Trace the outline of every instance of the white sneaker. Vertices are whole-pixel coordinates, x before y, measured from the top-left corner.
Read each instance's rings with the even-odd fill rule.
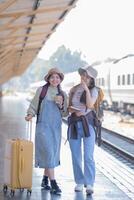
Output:
[[[91,195],[94,191],[93,187],[91,185],[87,185],[86,187],[86,191],[87,195]]]
[[[77,192],[82,192],[83,190],[83,184],[78,184],[76,185],[74,190]]]

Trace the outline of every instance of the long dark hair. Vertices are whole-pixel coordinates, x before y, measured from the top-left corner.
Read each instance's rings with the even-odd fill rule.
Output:
[[[64,100],[64,93],[62,89],[61,88],[60,83],[57,87],[58,91],[58,94],[56,95],[61,95],[63,98],[63,102]]]
[[[95,82],[94,78],[91,77],[89,86],[88,87],[89,91],[90,90],[95,87]],[[81,96],[80,99],[81,104],[82,103],[86,103],[86,91],[84,91]]]

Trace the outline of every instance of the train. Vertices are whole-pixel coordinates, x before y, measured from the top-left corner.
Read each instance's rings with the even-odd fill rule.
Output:
[[[97,86],[102,88],[104,92],[104,99],[102,103],[102,107],[107,110],[111,110],[115,112],[119,112],[123,114],[127,114],[132,116],[133,118],[134,116],[134,56],[129,56],[131,57],[126,57],[125,59],[115,60],[111,62],[103,62],[100,64],[93,66],[98,72],[98,75],[96,79],[96,84]],[[78,72],[73,72],[66,75],[65,74],[65,78],[63,82],[63,88],[68,92],[70,89],[72,87],[80,81],[80,78]]]
[[[120,112],[123,114],[129,114],[133,116],[134,116],[134,57],[127,57],[124,59],[118,60],[108,63],[102,63],[101,65],[95,66],[98,72],[98,76],[96,80],[96,85],[97,85],[103,89],[105,95],[104,99],[103,104],[104,109],[109,109],[115,111]]]

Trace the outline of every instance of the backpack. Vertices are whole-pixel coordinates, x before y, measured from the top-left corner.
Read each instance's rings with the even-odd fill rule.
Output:
[[[98,146],[101,146],[102,141],[101,137],[101,133],[102,119],[104,115],[103,110],[102,103],[104,96],[103,90],[101,88],[97,87],[96,87],[98,90],[98,96],[96,101],[94,105],[94,112],[95,110],[94,115],[94,122],[96,133],[96,140],[98,144]]]
[[[104,115],[102,106],[102,102],[104,97],[104,93],[102,89],[98,87],[96,87],[98,91],[98,96],[96,101],[94,105],[94,108],[98,119],[101,120],[102,119]]]

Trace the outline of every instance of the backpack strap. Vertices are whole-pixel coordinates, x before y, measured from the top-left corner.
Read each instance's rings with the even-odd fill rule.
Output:
[[[43,86],[39,97],[39,101],[37,111],[37,119],[36,123],[38,123],[39,115],[41,104],[46,95],[48,88],[49,84],[48,83]]]
[[[104,94],[101,88],[97,87],[96,87],[98,91],[98,96],[96,101],[94,105],[94,108],[96,112],[97,117],[99,118],[100,104],[102,103],[104,96]]]
[[[95,88],[98,90],[98,96],[95,103],[94,107],[95,107],[97,118],[99,115],[99,100],[100,88],[98,87]]]

